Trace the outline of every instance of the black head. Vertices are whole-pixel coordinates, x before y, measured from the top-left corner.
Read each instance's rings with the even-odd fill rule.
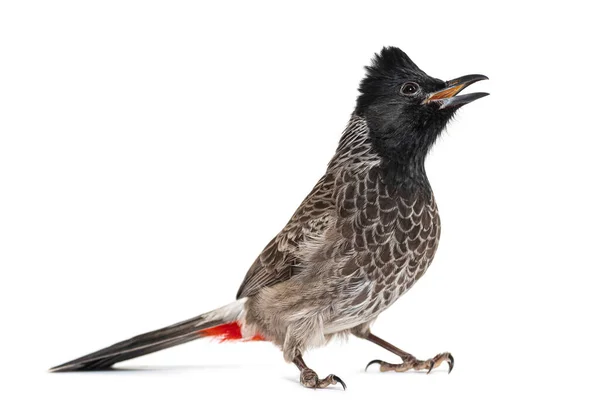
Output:
[[[366,67],[367,74],[360,84],[360,95],[357,100],[356,113],[366,118],[375,149],[388,160],[401,165],[422,165],[428,151],[459,107],[488,94],[476,93],[457,96],[460,91],[472,83],[488,78],[482,75],[470,75],[445,82],[426,74],[400,49],[393,47],[387,47],[374,57],[371,66]]]

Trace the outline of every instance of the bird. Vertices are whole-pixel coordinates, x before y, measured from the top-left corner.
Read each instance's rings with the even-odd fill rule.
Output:
[[[429,359],[421,360],[373,334],[370,328],[374,321],[421,278],[433,260],[440,237],[440,219],[432,188],[425,171],[425,160],[430,150],[459,108],[489,94],[482,92],[458,94],[469,85],[489,78],[478,74],[468,75],[446,81],[427,75],[399,47],[387,46],[374,55],[359,86],[356,104],[334,154],[323,175],[283,228],[266,246],[250,267],[232,303],[171,326],[142,334],[50,369],[53,372],[105,370],[117,363],[202,338],[211,337],[223,340],[269,341],[279,347],[286,362],[295,364],[300,373],[300,384],[309,388],[325,388],[339,383],[346,390],[345,382],[334,373],[322,378],[304,362],[303,354],[309,349],[323,346],[336,337],[355,336],[372,342],[398,356],[400,364],[374,360],[367,365],[378,364],[380,371],[430,371],[446,362],[452,372],[455,358],[447,351]]]

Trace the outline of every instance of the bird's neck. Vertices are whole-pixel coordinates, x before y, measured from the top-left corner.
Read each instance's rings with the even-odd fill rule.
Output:
[[[417,192],[431,193],[431,188],[427,176],[425,168],[425,160],[431,144],[435,139],[428,138],[424,138],[416,140],[412,138],[408,139],[404,137],[374,137],[371,131],[371,138],[373,146],[373,150],[380,156],[381,160],[380,166],[383,174],[383,178],[387,185],[392,187],[408,189]]]
[[[418,189],[431,191],[425,170],[425,161],[427,154],[441,132],[439,128],[426,125],[418,120],[414,122],[410,122],[400,119],[394,123],[383,122],[379,117],[364,115],[364,119],[368,128],[368,140],[372,147],[373,152],[381,158],[381,165],[386,181],[390,186],[401,187],[409,186]]]
[[[382,158],[380,166],[383,181],[391,188],[400,189],[404,192],[431,195],[432,191],[430,184],[427,177],[424,165],[424,159],[417,161],[413,160],[407,161],[400,161]]]
[[[366,119],[360,115],[353,114],[341,139],[336,154],[330,163],[330,169],[347,169],[364,170],[371,166],[380,170],[382,178],[391,189],[399,189],[410,192],[431,194],[431,188],[425,170],[425,158],[430,145],[422,145],[424,141],[407,140],[406,137],[402,140],[392,134],[377,132],[369,128]],[[409,143],[421,143],[418,147]],[[433,142],[435,138],[425,138]]]

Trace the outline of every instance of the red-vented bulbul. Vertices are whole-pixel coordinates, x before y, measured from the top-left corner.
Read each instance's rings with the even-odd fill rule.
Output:
[[[355,109],[324,175],[296,211],[288,223],[267,245],[249,270],[237,294],[237,301],[186,321],[138,336],[53,368],[50,371],[73,371],[105,369],[117,363],[207,336],[215,336],[224,339],[250,339],[270,341],[281,348],[286,361],[295,363],[300,371],[300,383],[306,387],[319,388],[338,383],[345,385],[335,374],[321,378],[303,362],[302,354],[309,348],[324,345],[334,336],[348,333],[371,341],[398,355],[403,363],[391,364],[376,359],[381,371],[431,370],[446,361],[451,371],[454,361],[451,354],[444,353],[423,361],[375,336],[369,330],[371,323],[404,293],[425,273],[435,254],[440,234],[440,218],[424,166],[427,153],[459,107],[487,95],[486,93],[456,95],[471,83],[488,78],[482,75],[468,75],[445,82],[424,73],[399,48],[387,47],[376,54],[361,83]]]

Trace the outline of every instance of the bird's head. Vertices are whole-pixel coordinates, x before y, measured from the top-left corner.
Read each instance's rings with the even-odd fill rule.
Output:
[[[370,66],[366,67],[367,73],[361,83],[355,112],[366,119],[374,146],[379,153],[390,159],[403,164],[414,162],[422,163],[428,151],[459,107],[489,94],[476,93],[457,95],[462,89],[477,81],[487,79],[484,75],[469,75],[447,81],[431,77],[424,72],[400,49],[393,47],[386,47],[376,54]]]

